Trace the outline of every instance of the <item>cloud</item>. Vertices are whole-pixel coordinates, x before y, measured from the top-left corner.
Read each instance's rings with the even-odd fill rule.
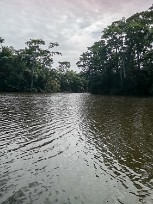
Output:
[[[113,21],[120,19],[124,16],[128,17],[136,12],[148,9],[152,4],[152,0],[105,0],[34,0],[0,0],[0,18],[1,30],[0,34],[5,40],[7,45],[12,45],[16,48],[21,48],[25,46],[24,43],[31,38],[40,38],[44,39],[47,43],[52,42],[59,42],[60,46],[59,49],[63,54],[62,59],[56,57],[56,61],[62,60],[66,60],[71,62],[72,68],[77,69],[75,65],[83,51],[85,51],[87,47],[92,45],[96,41],[100,39],[101,31],[108,25]]]

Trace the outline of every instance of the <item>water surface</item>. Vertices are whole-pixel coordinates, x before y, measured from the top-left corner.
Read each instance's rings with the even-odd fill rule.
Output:
[[[153,203],[153,98],[138,98],[116,97],[98,96],[87,94],[51,94],[47,95],[23,94],[0,94],[0,203],[5,204],[20,204],[24,203],[43,204],[41,203],[49,204],[53,203],[62,204],[116,204],[120,203],[127,204],[144,203],[149,204]]]

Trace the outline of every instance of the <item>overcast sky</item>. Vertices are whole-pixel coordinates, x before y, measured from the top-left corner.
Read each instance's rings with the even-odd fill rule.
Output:
[[[41,38],[47,42],[57,42],[60,44],[59,51],[62,52],[62,57],[55,59],[57,61],[70,61],[72,70],[78,70],[75,65],[83,51],[86,51],[86,48],[92,45],[96,41],[100,39],[101,33],[102,30],[114,21],[122,18],[123,17],[128,17],[135,13],[148,9],[152,5],[153,1],[151,0],[0,0],[0,37],[3,37],[5,40],[5,45],[11,45],[16,48],[24,48],[26,41],[32,38]]]

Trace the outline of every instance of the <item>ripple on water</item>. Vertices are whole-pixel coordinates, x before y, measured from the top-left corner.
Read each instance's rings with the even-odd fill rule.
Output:
[[[153,147],[153,126],[152,99],[146,99],[96,96],[88,94],[53,94],[49,95],[5,94],[1,94],[0,101],[0,202],[4,204],[13,203],[92,203],[99,204],[102,203],[130,203],[145,203],[149,204],[153,203]]]

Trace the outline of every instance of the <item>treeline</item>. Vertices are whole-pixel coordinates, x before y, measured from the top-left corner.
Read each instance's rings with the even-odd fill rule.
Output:
[[[15,50],[13,47],[3,46],[4,40],[1,36],[0,38],[0,91],[11,92],[61,92],[59,91],[66,92],[83,92],[87,90],[87,84],[85,78],[82,73],[77,73],[71,70],[70,69],[70,63],[66,61],[60,62],[58,68],[53,68],[53,59],[54,55],[61,55],[61,53],[53,51],[54,48],[58,46],[58,43],[50,43],[46,49],[45,41],[41,39],[32,39],[26,42],[26,47],[23,49]]]
[[[90,91],[94,93],[108,94],[131,95],[153,95],[153,6],[147,10],[143,12],[137,13],[133,15],[127,19],[123,18],[121,20],[113,22],[110,26],[103,30],[102,35],[100,41],[94,43],[94,45],[88,48],[87,51],[82,54],[79,61],[77,63],[78,67],[81,67],[86,77],[87,81],[89,81],[88,86]]]
[[[23,49],[16,50],[12,47],[4,46],[4,39],[0,37],[0,91],[12,92],[82,92],[89,91],[93,93],[121,95],[153,95],[153,6],[146,11],[135,14],[127,19],[123,18],[121,20],[113,22],[110,26],[103,30],[102,35],[100,40],[90,47],[81,55],[77,65],[82,71],[77,73],[70,69],[70,63],[66,61],[64,62],[59,62],[58,68],[53,68],[53,61],[54,55],[61,55],[60,52],[53,51],[58,45],[58,43],[50,43],[46,49],[45,41],[41,39],[32,39],[26,42],[26,47]]]

